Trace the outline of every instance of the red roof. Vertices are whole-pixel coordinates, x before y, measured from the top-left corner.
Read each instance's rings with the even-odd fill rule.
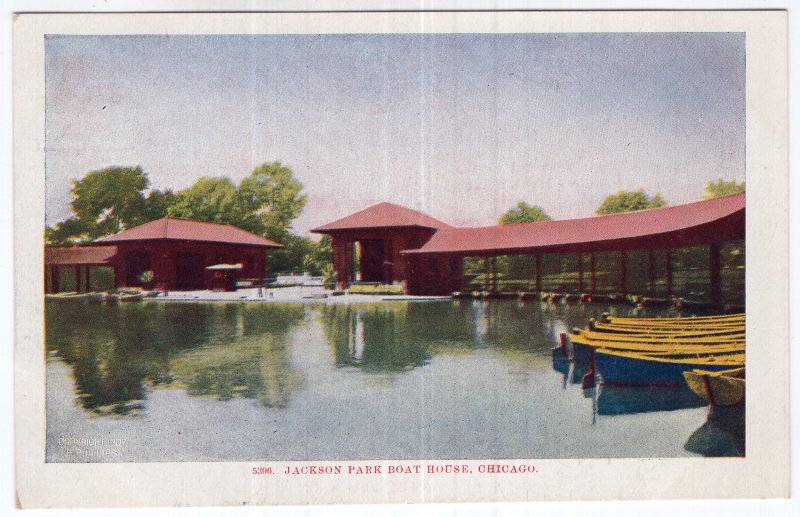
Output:
[[[482,253],[539,248],[567,249],[590,245],[610,248],[623,242],[639,239],[655,239],[678,235],[685,235],[693,229],[731,217],[741,216],[743,221],[745,206],[745,193],[736,195],[671,207],[587,218],[471,228],[454,228],[437,231],[425,245],[416,250],[408,250],[402,253]],[[743,225],[734,224],[735,230],[743,234]]]
[[[418,226],[425,228],[440,229],[453,228],[453,227],[424,213],[391,203],[383,202],[369,207],[345,217],[310,231],[317,233],[326,233],[331,231],[357,229]]]
[[[50,265],[98,265],[110,263],[113,259],[117,252],[116,246],[75,246],[73,247],[45,247],[45,264]]]
[[[275,248],[283,247],[274,242],[233,226],[171,218],[167,217],[137,226],[113,235],[97,239],[96,243],[101,244],[131,241],[165,239],[176,240],[214,242]]]

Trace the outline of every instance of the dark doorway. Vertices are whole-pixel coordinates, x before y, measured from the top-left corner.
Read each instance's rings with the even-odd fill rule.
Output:
[[[137,251],[133,251],[125,254],[125,285],[130,286],[141,286],[142,282],[138,279],[139,275],[145,271],[151,270],[151,264],[149,252]]]
[[[176,255],[176,281],[175,290],[196,290],[205,289],[205,265],[202,255],[186,252],[178,252]]]
[[[360,262],[361,281],[366,282],[376,282],[385,283],[384,272],[384,264],[385,260],[384,249],[384,240],[363,240],[359,242],[361,247]]]

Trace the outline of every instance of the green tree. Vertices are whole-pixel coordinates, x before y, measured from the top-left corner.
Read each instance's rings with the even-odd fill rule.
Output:
[[[73,216],[51,227],[45,227],[45,242],[50,245],[72,245],[90,241],[164,216],[167,212],[167,207],[174,196],[170,190],[163,192],[153,190],[145,195],[149,182],[147,176],[140,167],[110,167],[90,172],[79,180],[73,180],[71,192],[73,199],[70,205]]]
[[[89,229],[77,217],[71,217],[53,226],[47,226],[45,230],[45,241],[47,245],[58,246],[69,246],[90,241],[91,237]]]
[[[252,226],[254,233],[258,233],[277,241],[284,239],[289,233],[292,221],[300,215],[307,200],[306,196],[301,193],[303,185],[293,178],[292,170],[278,162],[263,164],[253,170],[251,174],[240,183],[239,190],[239,202],[248,215],[246,224]]]
[[[150,182],[140,167],[109,167],[104,169],[90,172],[80,180],[73,180],[71,193],[74,199],[71,204],[71,210],[84,226],[90,237],[94,238],[115,233],[140,223],[145,203],[144,191]]]
[[[499,224],[504,225],[533,222],[552,220],[539,206],[531,206],[522,201],[518,201],[516,208],[511,209],[502,215],[499,220]]]
[[[604,215],[635,211],[668,206],[659,193],[651,197],[642,189],[635,191],[619,191],[618,193],[607,196],[596,212],[597,215]]]
[[[201,177],[190,187],[175,194],[168,210],[169,215],[198,221],[233,225],[255,233],[260,233],[258,228],[253,228],[252,221],[247,221],[248,211],[241,201],[236,187],[229,178],[219,178]]]
[[[707,200],[716,198],[740,193],[745,192],[745,182],[737,183],[736,180],[726,181],[719,177],[716,182],[712,181],[707,185],[702,199]]]

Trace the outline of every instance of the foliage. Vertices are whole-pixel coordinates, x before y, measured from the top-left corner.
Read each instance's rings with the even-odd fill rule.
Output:
[[[108,168],[90,172],[80,180],[73,180],[71,193],[73,198],[70,208],[74,215],[58,224],[45,229],[45,242],[50,245],[72,245],[87,242],[165,216],[167,212],[167,208],[174,196],[170,190],[162,192],[153,189],[145,196],[150,181],[140,167],[106,167]]]
[[[619,191],[618,193],[607,196],[597,211],[597,215],[604,215],[635,211],[668,206],[658,192],[652,198],[642,189],[635,191]]]
[[[229,178],[219,178],[201,177],[191,187],[177,193],[167,213],[171,216],[199,221],[223,224],[230,224],[255,233],[251,225],[247,224],[247,215],[243,205],[240,201],[236,187]]]
[[[404,294],[403,288],[401,286],[389,285],[353,285],[348,290],[349,295],[350,294],[379,295],[400,295]]]
[[[740,193],[745,192],[745,182],[737,183],[736,180],[726,181],[719,177],[716,182],[712,181],[706,186],[705,193],[702,199],[707,200],[716,198]]]
[[[139,281],[143,284],[148,284],[154,280],[154,274],[152,270],[147,270],[142,272],[137,276],[137,277]]]
[[[511,209],[501,216],[499,220],[499,224],[503,225],[552,220],[539,206],[531,206],[522,201],[519,201],[516,207]]]
[[[325,289],[331,290],[335,289],[336,285],[336,274],[334,268],[332,264],[326,264],[322,269],[322,279],[323,285]]]
[[[90,172],[80,180],[73,180],[71,193],[74,199],[70,206],[73,216],[58,224],[45,230],[46,243],[52,245],[69,245],[86,242],[169,215],[201,221],[233,225],[248,231],[282,243],[288,236],[292,221],[299,216],[306,201],[306,196],[301,194],[303,186],[293,178],[291,169],[278,162],[258,166],[237,187],[230,179],[202,177],[190,187],[180,192],[151,190],[145,195],[149,185],[147,176],[140,167],[112,167]],[[304,262],[301,255],[295,263],[298,268]]]

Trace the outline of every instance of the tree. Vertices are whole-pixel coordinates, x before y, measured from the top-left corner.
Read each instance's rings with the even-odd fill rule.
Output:
[[[716,182],[712,181],[706,186],[705,193],[702,199],[707,200],[716,198],[740,193],[745,192],[745,184],[744,180],[740,185],[736,180],[726,181],[719,177]]]
[[[552,220],[539,206],[530,206],[526,203],[522,201],[519,201],[516,207],[511,209],[501,216],[499,220],[499,224],[503,225]]]
[[[642,189],[635,191],[619,191],[618,193],[607,196],[596,212],[597,215],[605,215],[619,213],[637,211],[668,206],[658,192],[652,198]]]
[[[50,245],[72,245],[90,241],[164,216],[173,196],[170,190],[163,192],[152,190],[145,197],[145,192],[149,184],[147,176],[140,167],[109,167],[91,172],[79,180],[73,180],[71,192],[73,199],[70,205],[73,216],[51,227],[45,227],[45,242]]]
[[[254,228],[252,222],[248,220],[247,210],[241,201],[236,187],[229,178],[217,178],[201,177],[190,187],[175,194],[173,200],[168,209],[168,215],[192,220],[222,224],[230,224],[255,233],[259,233],[260,228]]]
[[[259,230],[253,233],[262,234],[274,240],[280,241],[288,235],[292,221],[300,215],[307,200],[307,196],[300,194],[304,186],[293,178],[292,170],[278,162],[263,164],[253,170],[250,176],[241,181],[239,188],[239,194],[240,202],[248,214],[249,219],[247,224],[251,224]]]
[[[90,172],[80,180],[73,180],[71,193],[74,198],[70,206],[72,211],[93,238],[116,233],[131,226],[138,225],[145,203],[144,192],[150,182],[140,167],[109,167],[104,169]]]

